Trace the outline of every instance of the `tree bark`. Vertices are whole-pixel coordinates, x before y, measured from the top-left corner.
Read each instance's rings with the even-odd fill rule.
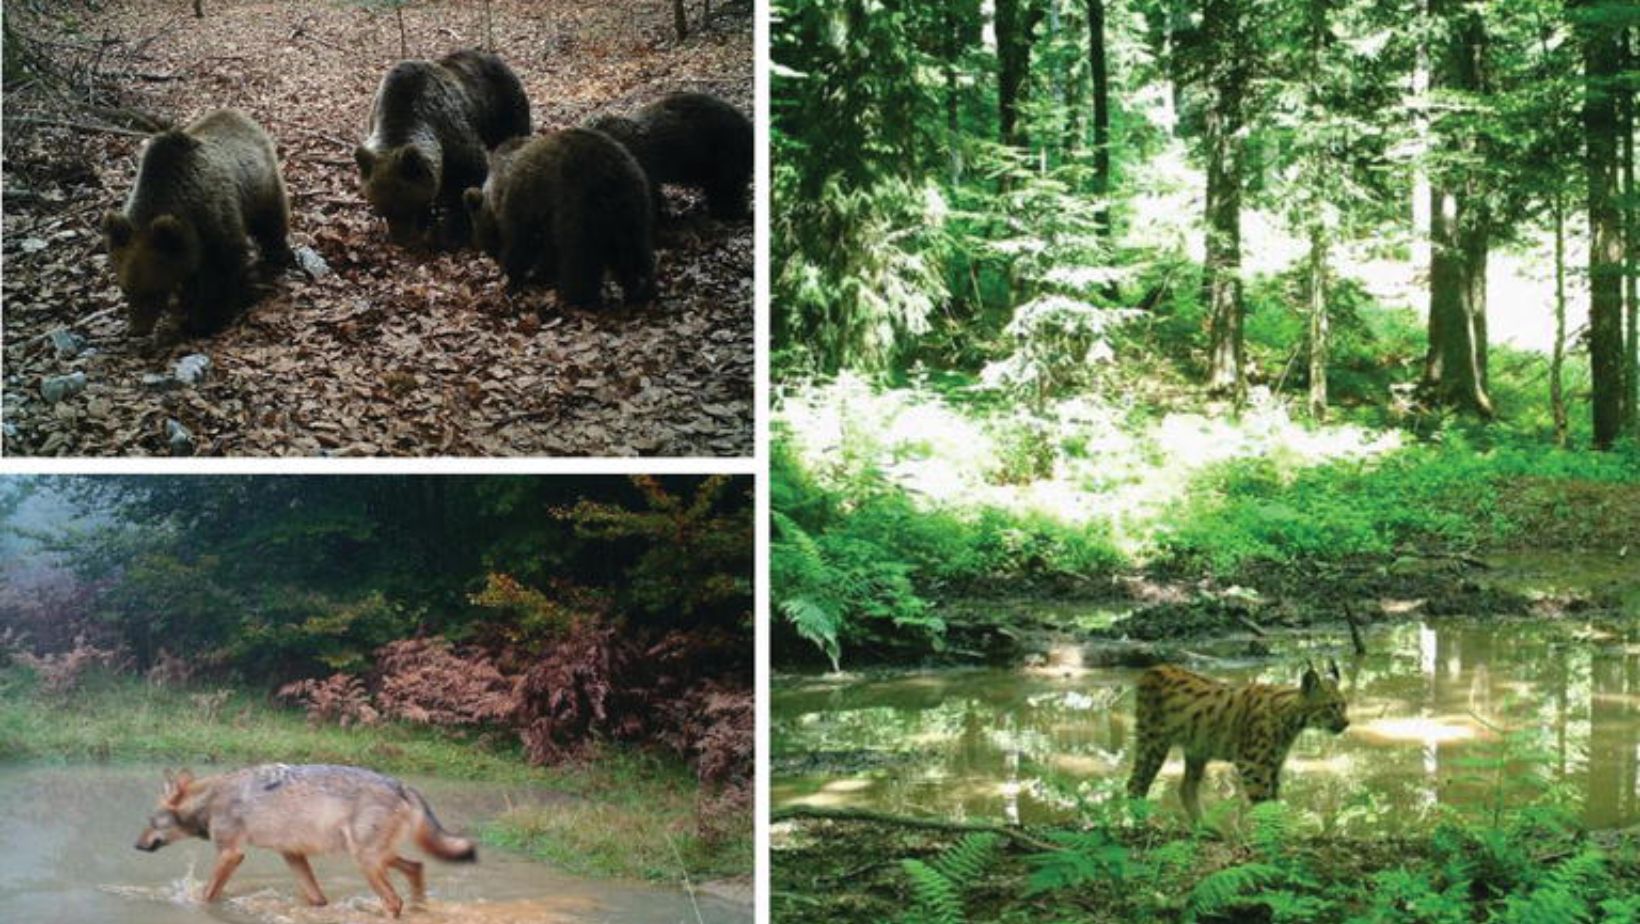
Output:
[[[677,39],[681,41],[686,38],[688,33],[687,14],[684,0],[673,0],[674,25]]]
[[[1329,320],[1327,311],[1326,286],[1328,246],[1323,204],[1327,195],[1327,164],[1325,138],[1313,138],[1308,156],[1308,185],[1310,189],[1309,254],[1310,313],[1309,322],[1309,341],[1310,351],[1308,408],[1313,419],[1320,421],[1326,418],[1328,401],[1327,365],[1329,354]],[[1327,37],[1327,11],[1324,0],[1310,0],[1308,7],[1309,31],[1309,70],[1306,105],[1311,113],[1321,112],[1322,54]]]
[[[944,8],[944,22],[945,44],[944,65],[947,139],[949,154],[950,184],[954,189],[960,182],[963,170],[959,123],[959,104],[957,80],[956,61],[961,44],[954,3],[945,3]]]
[[[1095,194],[1101,199],[1095,218],[1097,233],[1108,246],[1113,236],[1109,202],[1111,186],[1109,80],[1106,50],[1104,0],[1087,0],[1087,10],[1089,34],[1089,59],[1092,89],[1093,179]]]
[[[1623,427],[1631,437],[1640,437],[1640,323],[1640,260],[1640,197],[1636,188],[1635,140],[1636,120],[1636,93],[1627,92],[1620,95],[1622,170],[1624,191],[1622,217],[1624,232],[1624,297],[1625,305],[1623,362],[1624,372]],[[1635,46],[1636,35],[1631,30],[1622,39],[1625,72],[1633,73],[1640,65]]]
[[[1435,403],[1490,418],[1494,407],[1487,390],[1486,274],[1491,219],[1484,205],[1485,191],[1477,178],[1456,175],[1450,169],[1431,181],[1428,351],[1422,385]],[[1451,22],[1451,34],[1431,75],[1433,87],[1475,92],[1482,91],[1485,47],[1484,24],[1477,11],[1463,8],[1454,0],[1429,0],[1431,20]],[[1441,141],[1473,156],[1479,143],[1473,136],[1453,138],[1449,136]]]
[[[1019,107],[1029,70],[1032,34],[1044,14],[1037,0],[995,0],[995,25],[998,59],[999,139],[1005,144],[1023,148],[1028,146],[1028,138],[1019,124]]]
[[[1208,393],[1240,401],[1245,394],[1243,315],[1240,269],[1240,205],[1242,189],[1243,114],[1248,66],[1242,5],[1238,0],[1205,0],[1202,23],[1209,69],[1205,135],[1207,148],[1206,199],[1205,283],[1209,328]]]
[[[1583,112],[1588,215],[1590,234],[1589,266],[1590,310],[1589,334],[1592,392],[1593,442],[1597,449],[1610,449],[1621,432],[1623,377],[1622,237],[1616,195],[1619,191],[1617,98],[1614,83],[1620,69],[1621,51],[1617,30],[1597,22],[1581,26],[1585,73]]]
[[[1554,229],[1555,312],[1555,326],[1550,369],[1550,397],[1556,445],[1565,448],[1568,440],[1568,418],[1564,395],[1563,373],[1565,345],[1566,306],[1565,283],[1565,208],[1562,191],[1556,189],[1552,205]]]

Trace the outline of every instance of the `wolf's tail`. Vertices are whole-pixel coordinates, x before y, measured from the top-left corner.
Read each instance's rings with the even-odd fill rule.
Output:
[[[406,787],[407,792],[420,810],[413,834],[414,839],[418,846],[429,854],[442,860],[452,862],[477,862],[476,844],[472,840],[452,835],[443,828],[430,806],[420,793]]]

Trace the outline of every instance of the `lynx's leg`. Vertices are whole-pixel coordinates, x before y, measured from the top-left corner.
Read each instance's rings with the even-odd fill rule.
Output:
[[[1257,804],[1277,797],[1278,786],[1275,769],[1259,762],[1243,760],[1236,763],[1243,789],[1250,802]]]
[[[1200,823],[1199,787],[1204,775],[1205,767],[1207,762],[1206,758],[1187,755],[1185,771],[1181,786],[1181,798],[1193,824]]]
[[[212,875],[203,896],[204,902],[213,902],[217,900],[231,875],[244,860],[244,852],[236,847],[225,846],[219,849]]]
[[[1135,764],[1128,785],[1128,795],[1133,798],[1144,798],[1157,774],[1165,762],[1170,743],[1166,739],[1156,738],[1146,742],[1143,730],[1139,734]]]
[[[325,906],[328,902],[317,882],[308,860],[303,854],[286,852],[281,854],[296,879],[305,901],[312,906]]]
[[[396,857],[389,863],[405,875],[411,886],[413,901],[417,904],[424,904],[426,899],[423,871],[424,864],[401,857]]]

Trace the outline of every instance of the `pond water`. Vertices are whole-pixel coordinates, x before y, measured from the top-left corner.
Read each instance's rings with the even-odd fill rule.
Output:
[[[1617,632],[1574,621],[1483,623],[1454,620],[1384,627],[1367,635],[1369,656],[1339,659],[1352,725],[1341,737],[1310,729],[1301,734],[1283,770],[1282,797],[1335,825],[1405,826],[1429,819],[1438,805],[1475,810],[1541,798],[1534,771],[1574,800],[1587,825],[1609,827],[1640,823],[1640,632]],[[1134,669],[1080,667],[1080,649],[1067,649],[1033,668],[935,670],[867,676],[775,677],[771,703],[772,804],[868,808],[906,814],[1033,823],[1075,819],[1079,801],[1122,789],[1131,764]],[[1253,661],[1226,660],[1196,669],[1225,679],[1296,683],[1305,653],[1299,641],[1276,641],[1277,657]],[[1239,795],[1232,766],[1214,761],[1203,789],[1204,812]],[[1169,813],[1183,813],[1176,793],[1183,763],[1176,749],[1149,795]]]
[[[319,909],[301,904],[293,876],[275,852],[252,848],[229,882],[223,900],[206,906],[196,899],[210,873],[214,851],[207,841],[192,839],[147,854],[132,847],[159,795],[159,768],[13,765],[0,767],[0,901],[6,920],[138,924],[215,921],[243,924],[348,924],[389,920],[350,858],[340,855],[312,858],[316,877],[331,903]],[[693,902],[683,890],[576,878],[539,863],[481,846],[477,864],[424,863],[429,899],[426,909],[407,906],[402,919],[417,924],[704,924],[751,924],[751,909],[700,894]],[[426,796],[447,828],[466,834],[510,805],[552,800],[527,788],[406,778]],[[408,901],[408,886],[393,872],[393,886]],[[407,855],[421,859],[412,846]]]

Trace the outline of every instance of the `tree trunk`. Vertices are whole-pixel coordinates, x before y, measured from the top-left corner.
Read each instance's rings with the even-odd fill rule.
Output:
[[[1640,198],[1637,194],[1635,157],[1636,97],[1634,92],[1620,93],[1623,190],[1624,266],[1625,336],[1623,352],[1624,380],[1626,385],[1623,404],[1624,429],[1632,437],[1640,438],[1640,324],[1640,276]],[[1640,64],[1640,57],[1635,54],[1635,34],[1629,33],[1623,37],[1624,70],[1632,74]]]
[[[1019,108],[1029,70],[1032,36],[1044,13],[1037,0],[995,0],[995,26],[998,60],[999,139],[1005,144],[1023,148],[1028,146],[1029,140],[1019,123]]]
[[[1590,310],[1589,332],[1594,446],[1609,450],[1619,435],[1622,423],[1623,351],[1622,283],[1623,259],[1619,209],[1615,198],[1618,191],[1617,95],[1614,81],[1620,69],[1621,55],[1618,32],[1610,26],[1598,22],[1582,25],[1585,74],[1583,117],[1586,146],[1585,159],[1590,237],[1589,266]]]
[[[202,4],[203,0],[193,0],[193,11],[196,18],[203,18],[204,14]]]
[[[1565,448],[1568,438],[1568,417],[1564,397],[1563,373],[1565,344],[1566,307],[1565,284],[1565,220],[1563,194],[1558,188],[1554,194],[1552,209],[1554,226],[1555,326],[1550,369],[1550,396],[1556,445]]]
[[[407,41],[407,37],[403,14],[403,3],[401,2],[395,6],[395,14],[401,41],[401,57],[408,58]]]
[[[1313,420],[1322,421],[1326,418],[1328,399],[1327,365],[1329,352],[1329,323],[1326,298],[1327,232],[1323,204],[1327,195],[1327,165],[1325,138],[1313,138],[1307,165],[1311,215],[1309,225],[1309,275],[1310,297],[1309,338],[1310,351],[1308,407]],[[1325,0],[1309,0],[1309,69],[1306,105],[1311,114],[1321,111],[1322,52],[1328,36]]]
[[[947,139],[949,150],[950,182],[954,189],[960,182],[963,170],[959,123],[959,103],[956,64],[960,46],[959,26],[953,2],[944,5],[944,28],[946,41],[944,67],[946,98]]]
[[[1431,270],[1431,207],[1432,199],[1426,158],[1431,147],[1429,114],[1427,106],[1430,82],[1429,49],[1427,38],[1420,37],[1417,42],[1410,91],[1418,105],[1413,120],[1413,157],[1411,202],[1412,242],[1411,252],[1414,279],[1427,283]]]
[[[1210,66],[1205,134],[1207,144],[1205,274],[1209,329],[1208,393],[1229,397],[1239,402],[1244,396],[1243,308],[1240,274],[1240,221],[1243,109],[1247,74],[1243,36],[1242,5],[1238,0],[1205,0],[1202,23]]]
[[[1319,221],[1311,223],[1309,278],[1310,276],[1310,310],[1309,412],[1317,422],[1326,418],[1328,400],[1327,364],[1329,349],[1329,322],[1326,303],[1326,269],[1327,249],[1324,229]]]
[[[1094,190],[1100,201],[1095,220],[1098,233],[1107,246],[1111,243],[1113,232],[1109,202],[1111,182],[1109,84],[1106,50],[1104,0],[1087,0],[1087,12],[1089,24],[1089,57],[1092,91],[1093,154]]]
[[[688,32],[687,15],[684,0],[673,0],[674,25],[677,39],[680,41],[686,38]]]
[[[1428,349],[1423,386],[1433,402],[1490,418],[1494,408],[1487,390],[1486,271],[1489,250],[1490,216],[1484,205],[1484,190],[1477,178],[1455,176],[1450,169],[1431,183]],[[1438,22],[1450,16],[1463,18],[1453,23],[1452,34],[1432,75],[1432,87],[1477,92],[1483,88],[1482,71],[1485,41],[1484,24],[1477,12],[1460,8],[1453,0],[1430,0],[1431,19]],[[1443,139],[1442,143],[1474,156],[1478,145],[1474,136]]]

